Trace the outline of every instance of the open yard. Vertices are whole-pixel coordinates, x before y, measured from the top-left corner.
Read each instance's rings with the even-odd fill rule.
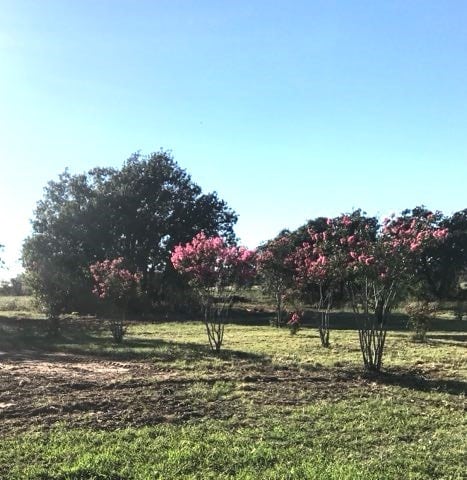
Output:
[[[446,320],[438,323],[427,344],[412,343],[408,332],[401,329],[389,332],[383,375],[366,375],[362,369],[356,331],[340,329],[331,333],[331,349],[322,349],[316,329],[304,328],[294,337],[285,330],[262,325],[227,324],[224,348],[220,355],[210,353],[202,323],[149,322],[131,324],[122,345],[114,346],[105,324],[96,320],[70,317],[64,324],[61,337],[53,341],[45,338],[45,321],[40,317],[23,319],[21,314],[4,312],[0,317],[0,479],[307,479],[461,479],[465,477],[467,444],[466,404],[467,376],[467,321]]]

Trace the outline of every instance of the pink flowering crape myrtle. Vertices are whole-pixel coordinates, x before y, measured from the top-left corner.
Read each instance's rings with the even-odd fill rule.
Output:
[[[400,295],[414,276],[421,249],[430,244],[443,241],[448,234],[447,230],[439,227],[428,218],[423,217],[411,218],[402,216],[384,220],[382,226],[374,232],[365,227],[357,229],[352,237],[343,238],[344,277],[354,311],[359,314],[363,314],[364,321],[359,330],[359,338],[365,369],[380,372],[386,337],[386,320]]]
[[[295,335],[298,331],[300,329],[302,317],[303,317],[303,312],[296,311],[294,312],[293,312],[287,324],[289,327],[291,335]]]
[[[334,219],[328,219],[324,230],[318,232],[312,228],[308,228],[308,240],[298,247],[292,256],[295,269],[295,280],[300,290],[313,294],[316,290],[320,296],[317,305],[320,315],[319,333],[322,347],[330,347],[330,316],[333,304],[333,298],[335,293],[343,283],[349,250],[353,249],[356,243],[354,232],[355,226],[363,218],[359,216],[353,219],[347,215]]]
[[[124,259],[120,257],[118,258],[94,263],[89,267],[94,284],[93,292],[97,297],[103,301],[107,301],[113,307],[119,310],[121,314],[111,319],[110,326],[114,340],[119,344],[122,340],[125,332],[124,321],[129,298],[135,290],[141,279],[140,273],[133,273],[123,267]]]
[[[249,284],[256,274],[256,255],[254,251],[241,247],[227,245],[222,237],[207,237],[204,232],[199,232],[188,244],[176,246],[172,252],[171,261],[175,269],[187,277],[191,286],[198,295],[203,312],[208,339],[212,350],[219,352],[223,341],[225,318],[233,304],[235,296],[239,289]]]
[[[294,249],[294,245],[289,234],[283,234],[272,240],[271,240],[261,247],[257,253],[257,268],[263,291],[271,297],[275,305],[275,314],[274,325],[279,328],[284,322],[285,313],[287,300],[292,296],[294,284],[293,278],[294,272],[293,262],[290,257]]]
[[[332,294],[338,286],[345,286],[354,311],[360,319],[359,336],[364,365],[369,370],[380,371],[386,336],[386,320],[401,293],[413,277],[421,249],[430,244],[442,241],[449,234],[447,230],[439,227],[431,216],[407,217],[402,216],[384,220],[382,226],[378,225],[376,219],[366,217],[358,210],[348,215],[343,215],[327,221],[327,227],[322,233],[309,229],[309,239],[294,254],[296,273],[295,277],[298,285],[317,285],[320,295],[319,307],[322,312],[320,335],[323,345],[328,341],[329,327],[329,312],[332,302]]]

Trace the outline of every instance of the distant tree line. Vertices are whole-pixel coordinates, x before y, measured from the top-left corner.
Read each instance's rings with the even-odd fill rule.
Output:
[[[12,278],[9,280],[4,280],[0,282],[0,295],[7,296],[17,296],[30,295],[34,292],[28,287],[24,274],[18,274],[17,276]]]

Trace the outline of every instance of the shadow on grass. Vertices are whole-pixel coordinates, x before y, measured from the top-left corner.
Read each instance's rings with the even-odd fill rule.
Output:
[[[275,313],[266,311],[261,309],[238,309],[234,308],[230,313],[229,317],[226,319],[226,323],[239,325],[252,326],[269,326],[271,322],[275,317]]]
[[[268,326],[275,316],[273,312],[249,310],[233,309],[225,323],[249,326]],[[331,329],[340,330],[357,330],[364,319],[363,313],[359,315],[352,312],[340,312],[331,312],[330,317]],[[437,318],[430,321],[430,330],[435,331],[458,332],[467,332],[467,321]],[[389,331],[409,331],[408,326],[408,316],[400,313],[393,313],[388,317],[387,327]],[[318,328],[320,324],[320,313],[315,310],[306,310],[302,323],[304,327]]]
[[[428,378],[417,372],[407,370],[399,369],[382,372],[378,374],[366,373],[362,376],[377,383],[387,385],[396,386],[429,393],[434,392],[441,392],[455,395],[459,395],[467,393],[467,382],[459,380],[452,379],[432,378]]]
[[[428,343],[440,344],[460,347],[467,348],[467,335],[456,335],[432,334],[428,331],[427,338]]]
[[[351,312],[331,312],[330,319],[331,325],[331,329],[340,330],[354,330],[358,329],[364,318],[363,314],[358,315]],[[459,320],[449,320],[437,318],[430,321],[430,331],[461,332],[467,332],[467,322]],[[389,317],[387,323],[387,329],[390,331],[409,331],[408,326],[408,316],[400,313],[392,313]],[[320,313],[316,311],[307,311],[304,319],[303,324],[307,326],[318,328],[320,321]]]
[[[230,349],[223,349],[219,352],[213,352],[209,346],[206,338],[206,344],[190,342],[180,342],[164,340],[156,338],[141,338],[126,337],[121,345],[113,345],[112,350],[106,350],[98,352],[89,352],[90,355],[115,359],[149,359],[158,362],[193,362],[207,360],[219,359],[225,361],[243,360],[255,362],[270,363],[270,359],[265,355]],[[109,346],[108,340],[105,345]]]
[[[0,316],[0,348],[9,351],[13,349],[24,349],[55,350],[57,345],[78,343],[85,345],[100,339],[98,335],[106,330],[106,325],[95,321],[81,320],[65,320],[61,322],[59,334],[51,336],[47,333],[49,327],[48,320],[41,318],[20,318]]]
[[[43,319],[15,318],[0,316],[0,352],[11,355],[18,361],[47,356],[47,361],[54,361],[67,362],[66,354],[84,355],[98,359],[115,361],[148,360],[159,362],[191,362],[218,359],[225,361],[243,360],[263,363],[270,363],[270,359],[265,355],[236,350],[224,349],[217,353],[211,350],[206,339],[206,344],[169,341],[156,338],[141,338],[126,336],[121,344],[112,343],[107,322],[95,320],[88,321],[80,319],[62,321],[59,335],[52,337],[47,335],[47,321]]]

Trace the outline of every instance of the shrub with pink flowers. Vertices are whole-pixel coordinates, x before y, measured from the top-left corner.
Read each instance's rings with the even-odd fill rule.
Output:
[[[129,298],[134,294],[142,276],[138,273],[135,273],[123,267],[124,259],[120,257],[118,258],[94,263],[89,267],[94,284],[93,293],[101,300],[108,303],[114,310],[117,309],[119,313],[114,313],[110,321],[110,327],[114,339],[118,344],[122,341],[125,331],[124,322]]]
[[[342,287],[347,277],[348,262],[350,253],[355,254],[353,250],[358,247],[357,230],[362,229],[370,234],[374,229],[374,221],[363,216],[359,210],[350,215],[343,215],[334,219],[328,219],[325,226],[319,231],[313,228],[308,228],[308,238],[294,253],[292,257],[295,268],[295,280],[297,285],[302,292],[318,293],[318,301],[314,302],[318,308],[320,315],[319,333],[322,346],[329,347],[330,327],[330,316],[334,301],[334,296]]]
[[[345,286],[351,306],[360,319],[359,336],[364,365],[367,369],[379,371],[381,368],[386,336],[386,324],[387,318],[402,292],[415,275],[420,250],[430,244],[442,241],[448,234],[446,229],[441,227],[429,216],[393,217],[384,220],[382,225],[378,225],[376,219],[367,217],[358,210],[352,213],[327,220],[327,227],[321,231],[309,230],[309,238],[294,254],[297,284],[303,286],[314,284],[318,289],[320,296],[318,304],[321,314],[320,336],[323,346],[329,345],[329,315],[332,305],[333,294],[339,286]]]
[[[295,335],[300,329],[301,325],[301,321],[303,316],[303,312],[296,311],[292,313],[290,318],[287,324],[289,326],[290,332],[291,335]]]
[[[174,248],[171,258],[174,268],[188,278],[189,283],[197,294],[203,311],[205,324],[209,342],[212,350],[219,352],[223,343],[225,319],[233,305],[234,299],[239,289],[251,283],[256,273],[256,253],[243,247],[229,245],[220,237],[208,237],[201,231],[189,242],[184,245],[179,245]]]
[[[290,234],[283,234],[268,242],[260,248],[257,254],[257,268],[263,291],[273,299],[275,306],[275,317],[273,322],[274,326],[279,327],[283,325],[287,300],[292,296],[294,288],[293,276],[294,272],[291,257],[294,247]]]
[[[393,217],[385,220],[375,234],[365,227],[356,229],[351,242],[349,237],[342,243],[347,246],[344,278],[345,278],[350,300],[354,311],[363,315],[364,320],[359,329],[359,339],[365,367],[369,370],[377,371],[381,369],[386,336],[386,326],[387,318],[404,289],[414,277],[420,249],[430,243],[442,241],[449,234],[447,230],[439,227],[426,218]]]

